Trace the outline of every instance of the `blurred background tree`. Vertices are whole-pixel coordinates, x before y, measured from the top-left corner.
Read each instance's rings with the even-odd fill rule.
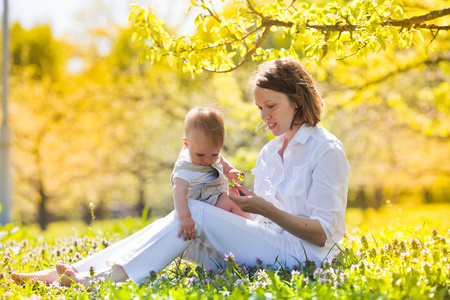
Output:
[[[450,45],[448,37],[450,8],[445,1],[333,1],[234,1],[221,12],[215,11],[212,1],[191,1],[191,7],[202,10],[195,21],[199,34],[189,37],[180,37],[165,30],[164,24],[155,16],[151,8],[147,10],[135,6],[130,14],[134,33],[133,37],[140,49],[140,61],[167,60],[184,72],[200,74],[206,71],[221,73],[235,71],[251,63],[288,56],[298,58],[318,80],[327,104],[327,115],[322,122],[346,144],[352,146],[347,152],[353,168],[350,189],[350,205],[378,208],[387,202],[445,201],[449,197],[447,192],[449,165],[445,162],[450,153],[448,143],[450,133],[449,102],[449,75]]]
[[[13,130],[14,218],[23,222],[38,221],[43,229],[53,220],[84,218],[88,222],[92,221],[91,208],[97,218],[135,216],[151,210],[162,214],[172,209],[171,170],[181,148],[184,114],[195,105],[216,105],[222,108],[226,121],[226,143],[222,153],[236,166],[248,174],[245,184],[251,188],[253,179],[250,171],[262,146],[273,137],[267,132],[258,133],[259,115],[255,106],[249,79],[259,61],[289,55],[297,57],[316,80],[326,102],[326,113],[321,123],[343,142],[352,167],[349,200],[349,205],[365,208],[377,208],[394,203],[450,202],[449,124],[450,59],[448,31],[448,10],[446,1],[404,2],[400,12],[394,1],[342,1],[334,5],[325,2],[289,1],[229,1],[222,11],[215,11],[209,2],[191,1],[204,9],[197,19],[197,29],[190,37],[179,37],[175,29],[162,24],[154,27],[173,44],[166,47],[188,56],[171,57],[168,52],[151,52],[140,43],[136,21],[149,20],[159,23],[153,14],[145,12],[141,20],[136,15],[144,12],[136,7],[131,13],[132,19],[137,18],[130,27],[92,26],[84,43],[78,44],[63,38],[55,38],[47,25],[40,25],[27,30],[15,23],[11,28],[12,73],[10,85],[11,125]],[[256,12],[291,23],[289,29],[283,25],[272,27],[252,58],[240,63],[258,44],[257,40],[244,40],[234,51],[231,43],[208,62],[208,68],[221,71],[240,66],[230,73],[201,72],[200,62],[209,55],[200,56],[186,48],[189,41],[215,42],[214,38],[244,38],[249,15],[256,16],[249,8],[242,10],[249,2]],[[381,26],[389,17],[400,20],[428,14],[433,11],[445,11],[444,15],[421,24],[433,24],[441,29],[393,26],[395,30]],[[366,33],[330,32],[313,29],[316,25],[349,27],[370,24]],[[292,18],[286,21],[283,5],[291,12],[308,10],[308,16],[317,15],[317,19],[306,22]],[[356,8],[359,2],[358,14],[351,17],[344,13]],[[237,23],[216,19],[237,17]],[[384,7],[390,14],[378,12],[379,7]]]

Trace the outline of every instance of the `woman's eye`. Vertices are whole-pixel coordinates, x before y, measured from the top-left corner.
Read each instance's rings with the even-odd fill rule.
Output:
[[[275,105],[269,105],[268,107],[271,109],[275,107]]]

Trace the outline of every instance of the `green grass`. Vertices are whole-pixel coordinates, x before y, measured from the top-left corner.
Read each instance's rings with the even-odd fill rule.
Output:
[[[0,237],[0,271],[6,275],[0,280],[0,299],[160,299],[164,298],[179,299],[290,299],[294,298],[315,299],[450,299],[450,216],[450,204],[416,206],[390,206],[378,211],[363,211],[356,209],[348,209],[346,221],[349,232],[342,242],[343,253],[336,260],[323,262],[320,267],[307,263],[288,270],[283,264],[263,265],[255,261],[253,266],[237,265],[232,256],[227,257],[222,270],[214,272],[177,260],[158,274],[151,274],[147,285],[138,286],[132,282],[119,283],[95,282],[89,292],[77,285],[68,288],[55,284],[35,283],[29,282],[23,285],[13,284],[8,275],[11,270],[27,272],[50,267],[59,259],[70,263],[99,250],[141,228],[150,222],[137,219],[95,221],[91,228],[77,222],[52,224],[46,232],[40,232],[36,226],[18,226],[8,225],[3,228]]]

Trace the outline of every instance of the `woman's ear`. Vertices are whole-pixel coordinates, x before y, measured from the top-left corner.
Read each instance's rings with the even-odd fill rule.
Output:
[[[188,149],[188,142],[186,138],[184,137],[180,138],[182,139],[183,144],[186,149]]]

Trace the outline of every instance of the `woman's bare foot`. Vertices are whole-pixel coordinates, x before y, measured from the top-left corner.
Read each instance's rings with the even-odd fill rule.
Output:
[[[75,272],[73,268],[69,268],[61,275],[60,280],[61,284],[68,287],[75,283],[81,284],[85,287],[89,287],[93,279],[88,272],[80,272],[82,273]]]
[[[105,280],[110,280],[113,282],[122,282],[129,278],[128,277],[125,271],[121,266],[115,265],[110,269],[103,270],[98,273],[86,272],[79,272],[74,268],[72,266],[63,264],[58,262],[56,267],[60,276],[60,282],[65,286],[70,286],[74,283],[77,283],[87,287],[91,286],[92,281]]]
[[[74,267],[65,264],[61,261],[57,261],[55,269],[49,269],[35,272],[31,273],[19,273],[15,272],[11,273],[11,278],[16,282],[24,282],[28,280],[31,280],[45,282],[54,282],[60,280],[61,275],[65,274],[68,270],[72,271],[73,273],[77,273],[77,271]],[[65,281],[67,282],[68,278],[67,277]]]
[[[54,282],[58,280],[60,276],[58,274],[56,270],[57,269],[46,269],[48,270],[37,271],[39,272],[27,273],[19,273],[15,272],[11,273],[11,277],[14,281],[18,283],[23,282],[28,280],[32,280],[46,282]]]
[[[70,286],[74,283],[78,281],[76,273],[78,273],[78,272],[73,266],[65,264],[64,262],[60,261],[59,260],[56,264],[56,270],[60,277],[60,282],[65,286]]]
[[[73,266],[65,264],[64,262],[60,261],[59,260],[56,264],[56,269],[58,274],[60,275],[64,274],[67,270],[71,270],[75,273],[79,273],[78,272]]]

